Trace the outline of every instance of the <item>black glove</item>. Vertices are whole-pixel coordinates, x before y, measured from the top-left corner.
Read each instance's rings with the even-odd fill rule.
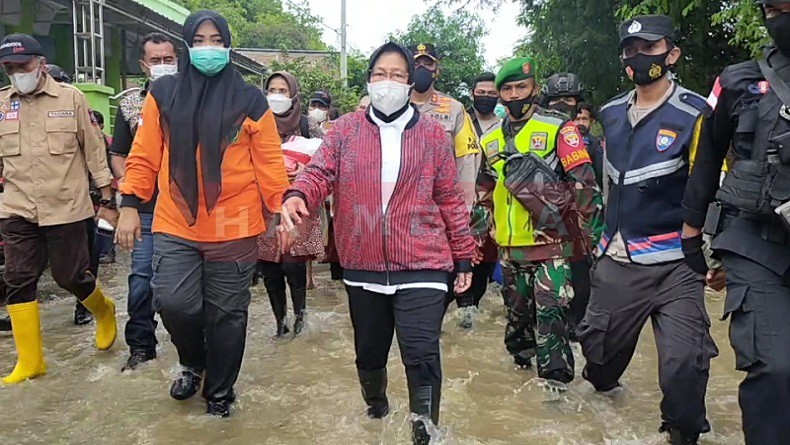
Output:
[[[694,271],[705,276],[708,273],[709,269],[703,250],[704,243],[702,234],[689,238],[681,238],[681,245],[686,264]]]

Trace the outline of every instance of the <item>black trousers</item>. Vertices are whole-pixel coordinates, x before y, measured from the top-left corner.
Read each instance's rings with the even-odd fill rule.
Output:
[[[4,247],[6,264],[4,276],[7,288],[7,304],[15,304],[35,301],[37,297],[37,285],[48,259],[52,276],[57,284],[74,295],[80,300],[85,300],[96,288],[96,278],[90,271],[87,230],[85,221],[43,227],[19,217],[11,217],[0,221],[0,232],[5,243]]]
[[[286,282],[291,291],[291,296],[294,314],[298,315],[306,309],[307,264],[307,259],[285,255],[280,263],[262,261],[258,261],[258,270],[263,275],[265,287],[276,319],[281,321],[285,318],[287,310],[286,293]]]
[[[435,417],[434,422],[438,422],[438,409],[442,379],[440,351],[440,337],[444,306],[445,292],[432,289],[412,289],[400,290],[394,295],[386,295],[368,291],[358,287],[346,286],[349,297],[350,312],[354,333],[356,361],[358,371],[376,371],[386,367],[394,332],[397,336],[402,360],[405,368],[410,397],[419,398],[417,393],[429,393],[432,406],[428,411]]]
[[[677,428],[689,435],[709,431],[710,427],[706,419],[705,398],[711,359],[719,354],[709,332],[710,322],[704,302],[704,278],[690,269],[682,260],[663,264],[645,265],[619,263],[608,257],[603,257],[592,267],[590,304],[578,330],[578,335],[587,364],[582,375],[599,390],[606,390],[615,386],[627,367],[635,351],[644,324],[651,318],[659,357],[659,385],[662,391],[661,412],[664,425]]]
[[[479,304],[486,291],[496,265],[496,262],[484,262],[474,266],[473,271],[472,284],[468,290],[460,294],[456,295],[453,290],[455,280],[458,274],[454,273],[450,274],[448,281],[448,292],[444,303],[445,307],[445,312],[454,299],[456,301],[458,308],[472,306],[479,307]]]
[[[257,255],[257,243],[254,237],[234,241],[215,243],[198,243],[170,235],[157,233],[154,236],[153,274],[151,284],[154,294],[153,303],[178,352],[181,364],[198,372],[205,370],[203,394],[207,399],[214,400],[228,398],[238,377],[245,347],[248,312],[251,297],[249,289]]]
[[[727,292],[724,318],[730,317],[730,341],[736,357],[736,368],[747,373],[739,388],[739,402],[742,412],[745,441],[747,445],[782,445],[790,443],[790,424],[788,416],[790,412],[790,270],[780,276],[762,265],[742,256],[728,252],[723,252],[722,261],[727,274]]]

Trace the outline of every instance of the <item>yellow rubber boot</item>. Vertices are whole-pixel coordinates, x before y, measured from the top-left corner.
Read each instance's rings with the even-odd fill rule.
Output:
[[[43,355],[42,338],[39,307],[37,300],[29,303],[14,304],[7,307],[12,323],[12,330],[18,356],[17,363],[12,373],[1,380],[6,384],[12,384],[46,374],[46,366]]]
[[[117,335],[117,328],[115,314],[115,306],[112,300],[105,296],[97,284],[95,289],[88,298],[81,302],[94,316],[97,322],[96,337],[96,345],[99,350],[108,350],[113,344]]]

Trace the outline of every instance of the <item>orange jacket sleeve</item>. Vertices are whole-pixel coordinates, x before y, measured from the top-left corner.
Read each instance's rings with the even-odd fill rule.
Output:
[[[268,210],[273,213],[277,213],[281,211],[283,195],[289,186],[289,182],[285,166],[284,157],[281,146],[281,140],[277,130],[275,119],[271,110],[267,110],[265,114],[256,122],[249,120],[252,143],[250,149],[259,191]]]
[[[126,159],[125,168],[125,179],[120,189],[123,196],[135,196],[142,201],[150,201],[154,195],[158,175],[162,162],[164,147],[163,134],[160,122],[160,112],[154,96],[149,94],[144,103],[141,114],[141,121],[138,126],[137,132],[129,155]]]

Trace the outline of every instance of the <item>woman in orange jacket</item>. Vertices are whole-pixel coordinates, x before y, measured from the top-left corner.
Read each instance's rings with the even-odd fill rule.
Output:
[[[235,397],[233,386],[238,376],[244,351],[250,294],[249,287],[257,258],[256,237],[265,231],[262,202],[275,213],[280,212],[283,193],[289,185],[274,117],[259,89],[245,82],[229,63],[231,36],[225,18],[212,11],[198,11],[188,17],[183,28],[189,51],[178,75],[163,77],[154,83],[144,104],[136,137],[126,163],[126,176],[122,187],[122,210],[117,232],[118,242],[130,250],[141,231],[136,205],[152,198],[158,176],[159,193],[152,230],[154,234],[153,279],[154,304],[177,349],[182,370],[171,386],[170,395],[177,400],[186,400],[197,392],[205,375],[203,390],[209,414],[227,417]],[[285,231],[279,230],[283,247],[288,248],[290,240]]]

